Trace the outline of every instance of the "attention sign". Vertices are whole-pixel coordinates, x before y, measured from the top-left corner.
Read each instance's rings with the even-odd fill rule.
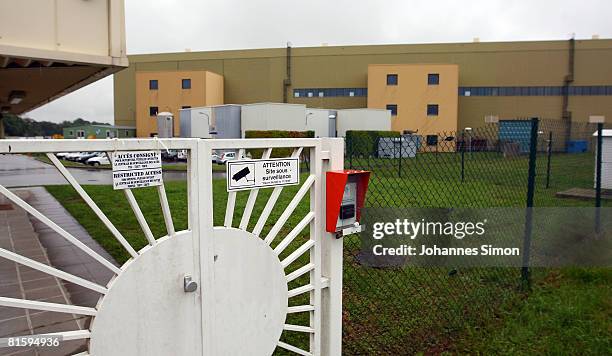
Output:
[[[160,151],[128,151],[126,152],[116,152],[113,156],[113,187],[115,190],[140,188],[163,185],[161,155]]]
[[[299,158],[282,158],[280,159],[267,159],[253,160],[231,161],[227,162],[227,192],[277,186],[295,185],[299,184]]]

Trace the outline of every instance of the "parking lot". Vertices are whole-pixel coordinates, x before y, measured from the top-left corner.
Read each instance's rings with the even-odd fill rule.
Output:
[[[32,157],[23,155],[0,155],[0,183],[7,188],[52,185],[58,185],[67,184],[66,180],[63,178],[56,168],[49,164],[39,161]],[[83,165],[83,168],[68,168],[70,172],[80,184],[101,185],[107,185],[112,183],[112,177],[109,170],[103,170]],[[165,181],[180,181],[186,179],[186,172],[180,171],[166,171],[163,176]]]

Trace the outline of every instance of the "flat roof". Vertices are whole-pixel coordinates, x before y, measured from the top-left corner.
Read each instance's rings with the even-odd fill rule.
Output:
[[[483,42],[434,43],[414,44],[380,44],[301,47],[292,47],[292,57],[352,55],[369,54],[394,54],[403,53],[408,54],[431,53],[454,53],[487,52],[534,51],[568,50],[568,40],[549,40],[547,41]],[[183,61],[215,59],[254,58],[263,58],[286,57],[286,47],[277,48],[244,49],[234,50],[202,51],[141,54],[128,55],[130,62],[134,63],[174,61],[179,60]],[[578,50],[612,49],[612,39],[577,39],[575,42]]]
[[[269,102],[263,102],[259,103],[256,103],[244,104],[240,106],[258,106],[269,105],[288,106],[297,106],[306,107],[306,105],[305,104],[291,103],[287,103]]]
[[[69,129],[73,128],[86,127],[88,126],[93,127],[107,128],[118,129],[136,129],[136,127],[130,126],[118,126],[112,125],[94,124],[85,124],[81,125],[78,125],[66,127],[63,128],[65,129]]]

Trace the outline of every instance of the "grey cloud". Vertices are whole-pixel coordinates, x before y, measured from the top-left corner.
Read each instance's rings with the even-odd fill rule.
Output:
[[[179,52],[189,48],[194,51],[244,48],[281,47],[289,40],[295,46],[315,46],[326,42],[330,45],[357,44],[456,42],[472,41],[475,36],[484,41],[567,39],[574,32],[578,38],[590,38],[594,33],[604,37],[612,37],[612,25],[608,16],[612,11],[612,3],[604,0],[584,0],[579,2],[566,0],[511,1],[475,0],[470,1],[380,0],[312,0],[306,1],[236,0],[126,0],[127,45],[129,54],[159,52]],[[27,114],[38,120],[58,121],[80,117],[101,121],[112,122],[112,80],[108,78]]]

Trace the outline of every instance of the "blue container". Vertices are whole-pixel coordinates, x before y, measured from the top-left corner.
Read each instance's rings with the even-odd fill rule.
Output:
[[[514,142],[519,144],[521,154],[522,153],[529,152],[530,148],[531,132],[531,128],[532,124],[530,120],[499,120],[499,128],[498,137],[501,142]]]
[[[587,152],[588,148],[588,142],[585,140],[571,140],[569,141],[568,142],[567,149],[567,153],[582,153]]]

